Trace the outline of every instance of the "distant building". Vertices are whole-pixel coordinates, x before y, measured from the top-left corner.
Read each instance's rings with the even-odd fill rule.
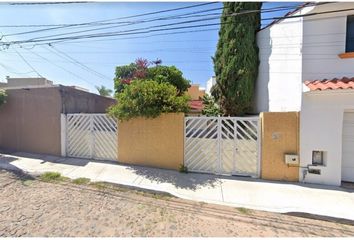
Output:
[[[205,89],[201,88],[199,84],[191,84],[191,86],[192,87],[188,88],[187,92],[189,96],[190,96],[192,100],[201,100],[202,98],[205,94]]]
[[[0,82],[0,88],[8,89],[25,88],[32,88],[49,87],[53,87],[58,86],[51,81],[45,78],[12,78],[8,76],[6,78],[6,82]],[[89,90],[88,89],[77,86],[68,86],[70,87],[79,90],[89,92]]]
[[[216,77],[214,76],[210,78],[207,82],[206,90],[205,93],[208,93],[206,94],[211,95],[211,89],[216,83]]]
[[[200,85],[198,84],[191,84],[191,86],[187,91],[188,94],[191,98],[190,102],[189,100],[189,105],[191,109],[189,114],[187,115],[192,116],[198,116],[202,114],[203,105],[202,100],[202,99],[205,94],[205,89],[200,87]]]
[[[44,78],[10,78],[8,75],[6,78],[7,83],[0,83],[0,87],[3,88],[7,88],[26,87],[33,87],[46,86],[46,87],[54,85],[53,84],[53,82]]]

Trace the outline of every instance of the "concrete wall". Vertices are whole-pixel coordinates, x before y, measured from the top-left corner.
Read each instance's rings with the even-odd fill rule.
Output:
[[[261,151],[262,149],[261,158],[261,175],[262,179],[275,180],[298,181],[299,177],[299,167],[294,165],[288,165],[285,163],[284,156],[286,153],[293,154],[299,154],[299,112],[267,112],[265,113],[261,113],[262,128]]]
[[[53,82],[44,78],[9,78],[11,77],[5,79],[7,79],[7,84],[2,87],[20,87],[37,86],[44,86],[53,85]]]
[[[172,113],[161,115],[160,117],[153,119],[138,118],[127,121],[121,122],[118,125],[118,161],[124,163],[142,165],[177,170],[182,163],[183,165],[184,153],[184,113]]]
[[[73,88],[71,87],[61,86],[59,87],[62,99],[62,106],[61,113],[105,113],[108,107],[116,103],[116,100],[112,98],[100,96],[96,94],[91,93]]]
[[[7,90],[8,97],[6,103],[0,107],[0,148],[3,148],[7,150],[20,151],[49,154],[56,155],[60,155],[61,151],[60,146],[60,117],[61,103],[59,91],[55,88],[34,88],[26,90],[25,89]]]
[[[307,182],[340,186],[341,182],[342,143],[342,135],[343,115],[345,111],[354,110],[354,94],[352,90],[336,90],[334,91],[318,91],[305,93],[303,96],[303,105],[300,118],[300,141],[301,145],[300,160],[301,166],[304,168],[312,164],[312,151],[314,150],[325,151],[325,166],[310,167],[312,168],[321,170],[321,175],[312,174],[308,173],[303,181]],[[300,181],[303,177],[303,169],[300,169]]]

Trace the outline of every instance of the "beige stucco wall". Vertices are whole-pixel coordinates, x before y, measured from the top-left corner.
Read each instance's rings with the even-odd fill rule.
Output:
[[[286,153],[295,154],[299,154],[299,112],[265,112],[260,114],[262,123],[262,149],[261,157],[262,155],[261,166],[261,176],[263,179],[274,180],[298,181],[299,177],[299,167],[297,166],[285,164],[284,155]]]
[[[159,117],[154,119],[138,118],[118,123],[118,161],[124,163],[132,164],[177,170],[183,162],[184,152],[184,113],[171,113],[169,114],[164,114]]]

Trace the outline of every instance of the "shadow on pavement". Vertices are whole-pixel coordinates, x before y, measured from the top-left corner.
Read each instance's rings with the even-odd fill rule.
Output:
[[[177,188],[195,190],[199,187],[215,187],[220,185],[223,176],[219,176],[207,174],[193,173],[181,173],[174,170],[170,170],[154,168],[150,167],[144,167],[132,165],[128,166],[128,169],[132,170],[135,174],[139,175],[149,180],[158,182],[159,183],[168,183],[172,184]]]
[[[118,164],[116,161],[106,160],[98,160],[81,158],[67,157],[55,156],[51,155],[47,155],[31,153],[20,152],[12,153],[12,155],[20,157],[29,158],[33,160],[37,160],[42,161],[41,164],[45,163],[46,162],[63,164],[77,166],[85,166],[89,163],[93,162],[107,164],[113,164],[117,165]]]
[[[35,178],[30,175],[26,173],[21,169],[10,163],[19,159],[18,158],[11,156],[6,156],[0,153],[0,171],[5,171],[10,172],[17,178],[23,180],[32,180]]]

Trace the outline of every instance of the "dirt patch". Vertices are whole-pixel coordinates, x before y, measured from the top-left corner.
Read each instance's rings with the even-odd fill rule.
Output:
[[[0,171],[0,236],[10,236],[65,237],[106,236],[127,237],[131,236],[150,237],[154,236],[195,237],[203,236],[232,237],[257,237],[328,236],[332,237],[343,236],[354,236],[354,226],[325,221],[252,210],[222,206],[184,200],[164,195],[150,193],[109,185],[103,188],[104,184],[94,185],[80,185],[68,182],[44,182],[37,179],[22,178],[21,176],[5,171]]]

